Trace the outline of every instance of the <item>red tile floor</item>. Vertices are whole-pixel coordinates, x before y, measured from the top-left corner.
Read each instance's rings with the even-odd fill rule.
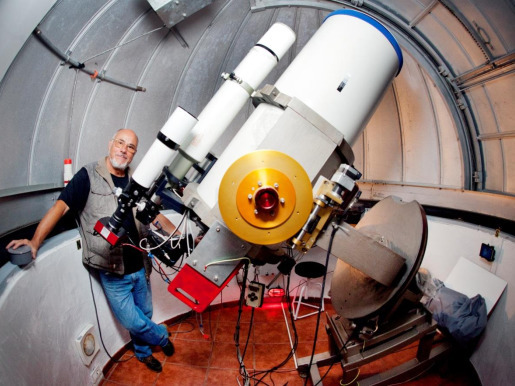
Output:
[[[104,370],[104,378],[101,384],[105,386],[124,385],[161,385],[200,386],[243,385],[242,377],[238,373],[239,366],[234,338],[238,309],[236,304],[216,307],[203,313],[201,321],[198,314],[185,315],[185,318],[168,323],[176,351],[172,357],[167,357],[157,348],[153,355],[163,364],[163,370],[160,374],[148,370],[145,365],[135,359],[130,348],[122,350],[117,356],[121,362],[108,364]],[[289,359],[283,366],[271,373],[262,372],[281,363],[286,359],[291,348],[283,310],[280,303],[266,303],[263,307],[255,310],[251,330],[251,308],[245,306],[241,315],[240,346],[241,354],[245,349],[244,364],[247,372],[254,376],[251,385],[305,385],[305,380],[299,376],[293,359]],[[452,364],[438,364],[404,385],[480,385],[472,367],[466,359],[460,360],[454,358]],[[317,317],[314,315],[295,322],[298,337],[297,358],[311,356]],[[416,350],[416,344],[412,344],[396,353],[377,361],[361,367],[359,379],[386,369],[413,357]],[[329,347],[329,338],[325,330],[325,316],[322,314],[317,340],[316,353],[327,351]],[[334,364],[323,380],[324,385],[341,385],[342,370],[339,364]],[[319,374],[323,375],[330,367],[322,367]],[[329,301],[325,311],[333,312]],[[289,322],[290,317],[285,303],[284,309]],[[204,335],[199,327],[202,322]],[[313,385],[309,379],[306,385]],[[249,340],[245,351],[247,336]]]

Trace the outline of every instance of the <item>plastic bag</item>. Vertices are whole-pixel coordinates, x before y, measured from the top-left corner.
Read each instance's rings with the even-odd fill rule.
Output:
[[[425,295],[421,301],[432,314],[439,327],[450,334],[461,345],[466,346],[472,341],[480,335],[486,326],[487,320],[487,312],[484,298],[478,294],[472,298],[444,286],[442,282],[436,279],[429,279],[424,272],[422,280],[417,277],[417,282],[421,288]]]

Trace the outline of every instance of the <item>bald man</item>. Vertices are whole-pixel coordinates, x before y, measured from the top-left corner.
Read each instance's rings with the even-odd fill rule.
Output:
[[[117,208],[117,198],[114,193],[115,188],[124,188],[129,182],[129,178],[132,172],[129,165],[137,151],[138,136],[131,129],[119,129],[108,143],[108,156],[96,162],[90,163],[79,170],[61,193],[57,201],[41,220],[31,240],[13,240],[6,246],[16,248],[22,245],[29,245],[34,260],[42,243],[58,222],[68,211],[72,211],[80,220],[80,232],[83,242],[83,262],[86,266],[98,270],[100,281],[112,310],[118,320],[130,332],[136,357],[150,369],[157,372],[162,372],[162,365],[152,354],[151,346],[160,346],[166,356],[171,356],[174,352],[174,348],[165,325],[159,325],[151,321],[153,310],[149,277],[152,269],[151,261],[137,247],[144,231],[144,226],[133,215],[129,215],[123,224],[127,234],[127,242],[120,246],[113,248],[99,235],[93,231],[96,221],[102,218],[111,216]],[[176,227],[164,216],[160,213],[156,219],[164,230],[171,233]]]

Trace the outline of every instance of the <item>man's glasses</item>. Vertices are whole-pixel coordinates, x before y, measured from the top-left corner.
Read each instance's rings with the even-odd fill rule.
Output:
[[[113,143],[116,148],[122,148],[126,146],[128,152],[133,154],[135,153],[137,149],[135,145],[131,144],[127,144],[124,140],[120,139],[112,139]]]

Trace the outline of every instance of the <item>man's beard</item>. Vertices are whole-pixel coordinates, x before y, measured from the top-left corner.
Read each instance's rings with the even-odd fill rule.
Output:
[[[127,167],[129,163],[128,161],[127,161],[123,163],[119,163],[115,158],[116,157],[110,157],[110,160],[112,165],[115,169],[124,171]]]

